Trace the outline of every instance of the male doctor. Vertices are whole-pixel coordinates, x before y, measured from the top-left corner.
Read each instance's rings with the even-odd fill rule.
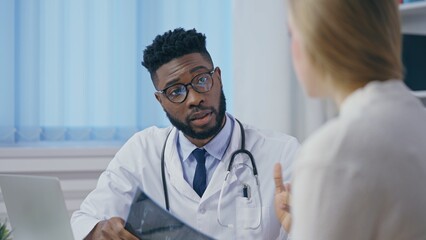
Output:
[[[262,131],[240,123],[231,115],[226,112],[226,104],[222,86],[220,68],[214,66],[210,55],[206,49],[206,37],[195,30],[186,30],[179,28],[156,37],[151,45],[145,49],[142,64],[150,72],[152,81],[156,89],[155,97],[162,106],[173,126],[166,128],[151,127],[136,134],[121,148],[99,179],[96,189],[89,194],[82,204],[80,210],[73,213],[71,221],[74,234],[77,239],[138,239],[123,228],[124,222],[128,215],[130,206],[137,190],[141,189],[163,207],[196,229],[216,239],[267,239],[286,238],[286,233],[277,220],[274,211],[274,184],[272,180],[273,166],[276,161],[281,163],[285,180],[289,180],[292,162],[299,143],[295,138],[281,133]],[[249,152],[237,154],[230,165],[232,154],[243,148]],[[230,173],[224,185],[227,168]],[[257,178],[252,172],[257,167]]]

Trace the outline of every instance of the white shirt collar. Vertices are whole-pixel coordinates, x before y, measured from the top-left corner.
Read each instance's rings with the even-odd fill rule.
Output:
[[[221,160],[228,146],[231,139],[232,134],[232,130],[234,126],[234,120],[227,114],[225,114],[226,120],[225,125],[217,135],[208,143],[203,147],[207,152],[210,155],[219,160]],[[186,161],[192,152],[197,147],[187,139],[181,131],[179,131],[177,142],[178,151],[183,162]]]

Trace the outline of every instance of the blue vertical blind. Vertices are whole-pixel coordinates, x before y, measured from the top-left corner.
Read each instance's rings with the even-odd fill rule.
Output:
[[[114,0],[40,0],[36,1],[18,0],[0,0],[0,144],[15,144],[21,142],[104,141],[125,140],[135,132],[152,125],[164,126],[169,124],[160,104],[156,101],[153,93],[155,89],[147,72],[141,65],[143,49],[152,42],[155,36],[177,27],[189,29],[194,28],[206,34],[208,48],[216,65],[221,66],[225,93],[232,109],[231,88],[231,49],[232,38],[231,0],[210,0],[206,1],[190,0],[128,0],[124,1]]]

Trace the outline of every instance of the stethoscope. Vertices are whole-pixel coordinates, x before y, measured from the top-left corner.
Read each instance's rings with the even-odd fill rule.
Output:
[[[250,229],[256,229],[260,226],[262,215],[262,201],[260,193],[260,189],[258,177],[258,173],[254,158],[251,152],[245,149],[245,134],[244,129],[241,123],[236,119],[235,119],[239,125],[241,134],[241,148],[232,153],[230,161],[228,165],[226,174],[219,196],[217,211],[217,221],[221,226],[229,228],[234,228],[233,224],[225,224],[221,219],[221,205],[223,193],[231,178],[231,173],[236,167],[241,166],[246,167],[251,170],[252,174],[256,181],[258,200],[260,204],[258,215],[258,220],[254,226],[247,226],[243,228]],[[170,210],[168,192],[166,179],[165,174],[165,154],[166,144],[168,139],[171,132],[171,130],[167,136],[165,141],[163,145],[161,159],[161,171],[163,187],[166,208],[169,212]],[[236,156],[243,154],[249,157],[252,167],[244,163],[240,163],[234,167],[233,163]],[[243,184],[243,197],[247,198],[247,202],[251,200],[250,192],[250,186],[247,184]]]

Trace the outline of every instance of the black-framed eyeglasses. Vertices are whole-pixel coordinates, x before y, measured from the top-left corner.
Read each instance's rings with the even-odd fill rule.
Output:
[[[190,82],[186,84],[178,83],[158,91],[157,92],[165,95],[171,102],[176,103],[181,103],[185,101],[188,95],[188,87],[190,84],[194,91],[201,93],[209,92],[213,85],[213,75],[216,69],[215,67],[214,69],[208,72],[199,74],[194,77]]]

